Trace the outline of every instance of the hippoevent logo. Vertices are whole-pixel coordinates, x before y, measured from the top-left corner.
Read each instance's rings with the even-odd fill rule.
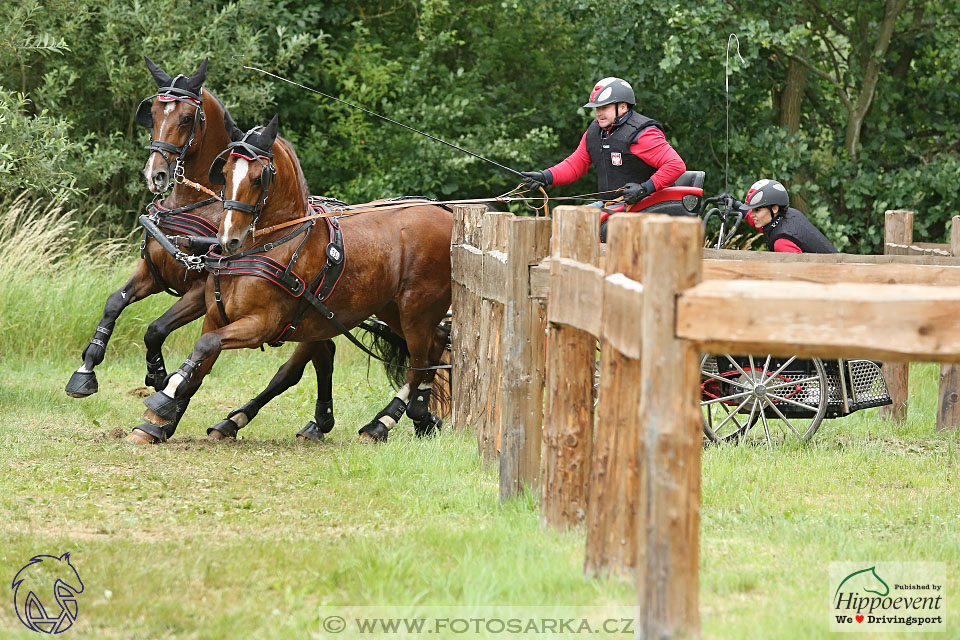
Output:
[[[835,562],[830,565],[831,600],[830,607],[830,631],[876,632],[889,631],[937,632],[946,630],[946,614],[945,571],[943,563],[914,562],[857,563]]]
[[[11,585],[17,615],[22,624],[32,631],[48,634],[59,634],[70,628],[76,619],[78,612],[77,595],[83,592],[84,586],[76,569],[71,563],[69,553],[65,553],[60,556],[38,555],[31,558],[29,562],[18,571]]]

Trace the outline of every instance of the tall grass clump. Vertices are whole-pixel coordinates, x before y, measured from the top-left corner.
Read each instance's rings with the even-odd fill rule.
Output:
[[[89,339],[101,314],[106,297],[129,278],[138,255],[138,242],[133,238],[100,238],[89,224],[97,210],[85,215],[55,199],[33,197],[25,193],[0,201],[0,357],[27,355],[32,358],[62,358],[75,352],[77,358]],[[127,310],[117,327],[110,346],[111,351],[120,351],[139,344],[146,324],[165,310],[173,300],[164,295]]]

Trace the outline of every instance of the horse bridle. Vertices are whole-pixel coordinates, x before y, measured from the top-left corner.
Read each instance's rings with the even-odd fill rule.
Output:
[[[150,129],[150,143],[143,148],[159,153],[166,163],[168,171],[172,169],[173,179],[172,184],[180,182],[184,176],[184,159],[188,150],[193,143],[199,126],[204,127],[205,123],[202,94],[198,94],[173,86],[166,86],[159,89],[157,93],[142,100],[136,112],[136,122],[140,125]],[[189,137],[183,145],[179,146],[163,141],[153,140],[153,118],[151,110],[153,102],[157,97],[163,102],[184,102],[192,105],[195,109],[193,124]],[[183,76],[178,76],[171,84],[175,84],[178,78]],[[171,160],[171,155],[176,155],[175,160]]]
[[[223,190],[221,193],[223,210],[232,209],[254,216],[249,228],[255,230],[256,224],[268,199],[269,193],[276,174],[276,170],[273,160],[274,156],[272,151],[261,149],[246,141],[248,137],[258,132],[260,128],[256,128],[246,133],[243,140],[232,142],[214,159],[209,172],[211,183],[225,185],[225,179],[223,168],[226,162],[227,154],[244,159],[258,162],[262,168],[260,178],[261,193],[256,203],[252,205],[241,201],[226,199]]]

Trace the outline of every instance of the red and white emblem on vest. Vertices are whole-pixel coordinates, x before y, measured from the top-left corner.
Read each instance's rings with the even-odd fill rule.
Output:
[[[617,166],[622,166],[622,157],[620,152],[611,152],[611,159],[612,165]]]

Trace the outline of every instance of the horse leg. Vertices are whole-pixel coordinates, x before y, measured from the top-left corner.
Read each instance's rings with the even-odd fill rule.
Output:
[[[135,427],[126,439],[134,444],[162,442],[172,436],[189,400],[199,388],[204,377],[208,374],[220,353],[223,349],[255,348],[269,338],[257,316],[247,316],[228,325],[217,328],[218,314],[207,314],[204,322],[203,333],[195,344],[194,349],[178,370],[169,376],[164,389],[143,400],[147,409],[144,414],[145,423]]]
[[[295,437],[315,441],[320,441],[333,429],[335,422],[333,411],[332,386],[334,355],[337,348],[331,339],[317,344],[312,359],[317,377],[317,398],[315,409],[314,420],[308,422],[306,426],[297,433]]]
[[[174,331],[202,316],[206,310],[205,299],[205,282],[199,281],[190,288],[185,295],[172,305],[165,313],[150,324],[144,336],[144,341],[146,348],[146,360],[147,372],[144,384],[159,391],[167,375],[161,349],[166,338]]]
[[[430,402],[436,369],[426,369],[439,363],[445,346],[445,336],[438,327],[438,323],[424,322],[422,318],[429,318],[435,315],[420,309],[411,314],[409,309],[400,317],[405,320],[403,328],[410,354],[410,368],[407,373],[406,384],[412,390],[411,398],[405,414],[414,422],[415,434],[420,438],[438,431],[442,425],[441,419],[430,411]],[[415,322],[409,319],[416,318]]]
[[[316,367],[317,351],[327,352],[325,341],[321,343],[299,343],[288,361],[281,366],[266,388],[262,392],[242,406],[229,413],[226,419],[207,429],[207,433],[211,440],[236,437],[238,431],[251,422],[265,405],[278,395],[301,380],[307,362],[313,359]],[[328,403],[331,409],[330,421],[332,429],[332,403]],[[322,398],[322,389],[318,388],[319,394]],[[317,402],[319,408],[320,402],[319,398]],[[322,434],[316,439],[322,439]]]
[[[397,425],[404,412],[414,420],[417,436],[425,436],[441,426],[441,420],[429,411],[430,392],[435,371],[413,369],[428,367],[438,362],[443,345],[435,341],[436,323],[404,321],[404,314],[395,309],[385,309],[377,314],[396,333],[405,337],[410,354],[410,368],[407,372],[404,383],[394,398],[372,421],[359,430],[360,440],[364,442],[385,441],[390,429]],[[420,318],[431,316],[418,311],[412,316]]]
[[[159,287],[148,269],[145,262],[141,259],[134,273],[125,285],[110,295],[105,304],[103,315],[89,343],[84,349],[81,356],[83,363],[81,367],[73,373],[65,388],[67,395],[77,398],[87,397],[98,391],[98,383],[93,369],[103,361],[108,342],[116,321],[121,313],[129,304],[149,296],[159,291]]]

